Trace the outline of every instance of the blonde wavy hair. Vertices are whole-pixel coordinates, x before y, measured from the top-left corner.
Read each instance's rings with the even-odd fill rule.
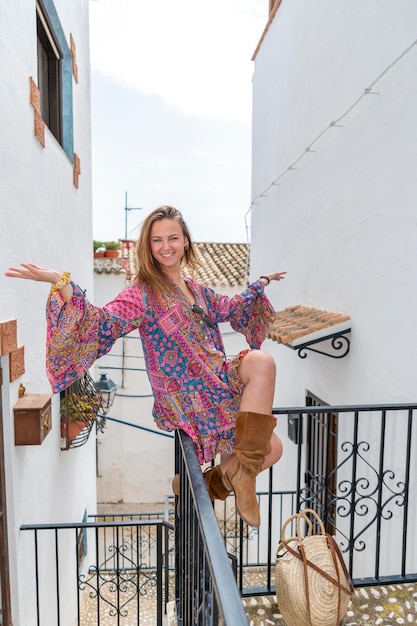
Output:
[[[154,210],[147,216],[142,225],[140,235],[135,246],[135,251],[137,271],[135,278],[136,282],[145,282],[153,291],[166,292],[169,288],[169,282],[165,276],[158,262],[152,255],[150,241],[151,229],[154,223],[161,220],[168,219],[175,221],[181,226],[182,232],[188,241],[188,245],[184,251],[184,255],[182,259],[182,267],[187,266],[193,271],[196,271],[201,265],[198,259],[195,247],[192,242],[190,233],[181,213],[175,208],[168,205],[164,205]]]

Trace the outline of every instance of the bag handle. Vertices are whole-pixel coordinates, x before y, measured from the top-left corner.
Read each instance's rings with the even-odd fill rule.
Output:
[[[316,512],[312,509],[306,509],[289,517],[281,528],[281,538],[280,540],[286,547],[289,541],[302,541],[304,538],[301,533],[301,520],[305,521],[307,525],[307,536],[311,536],[313,533],[313,523],[307,515],[312,515],[318,523],[322,535],[325,537],[326,533],[323,522]],[[287,539],[285,537],[287,525],[296,519],[296,535]]]

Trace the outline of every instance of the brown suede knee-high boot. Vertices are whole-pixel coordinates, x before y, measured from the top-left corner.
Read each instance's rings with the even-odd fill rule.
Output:
[[[206,469],[203,475],[206,484],[209,495],[212,501],[216,499],[223,500],[229,495],[230,491],[225,485],[223,481],[223,476],[219,465]]]
[[[214,499],[225,500],[231,491],[225,487],[222,478],[222,473],[219,465],[207,468],[204,472],[203,475],[211,501],[216,500]],[[180,494],[180,478],[179,474],[176,474],[172,482],[173,493],[178,497]]]
[[[260,527],[260,516],[259,507],[256,495],[256,476],[260,473],[265,457],[271,450],[270,440],[276,423],[276,418],[271,415],[267,415],[250,412],[237,412],[235,435],[237,439],[233,449],[234,456],[223,477],[225,487],[234,491],[237,511],[242,519],[252,527]]]

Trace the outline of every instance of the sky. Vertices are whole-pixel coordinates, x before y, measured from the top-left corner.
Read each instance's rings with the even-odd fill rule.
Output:
[[[171,204],[181,211],[195,241],[249,242],[250,234],[245,225],[245,215],[250,205],[251,171],[251,125],[253,54],[267,21],[269,0],[90,0],[90,41],[92,93],[93,221],[93,238],[101,241],[116,240],[123,237],[136,238],[142,221],[152,210],[164,204]]]

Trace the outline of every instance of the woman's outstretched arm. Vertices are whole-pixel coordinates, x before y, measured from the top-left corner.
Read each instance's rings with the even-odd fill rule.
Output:
[[[19,267],[10,267],[6,273],[4,274],[9,277],[50,283],[53,285],[59,285],[61,281],[64,283],[62,287],[58,287],[61,295],[65,301],[69,302],[73,294],[73,289],[69,279],[69,274],[66,274],[67,280],[64,278],[64,275],[53,269],[49,268],[44,268],[34,264],[22,263]]]

